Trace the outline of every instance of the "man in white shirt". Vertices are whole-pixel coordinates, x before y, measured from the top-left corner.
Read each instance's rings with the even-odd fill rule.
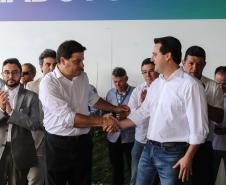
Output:
[[[54,71],[47,74],[41,81],[40,86],[39,97],[43,105],[45,133],[45,151],[44,155],[46,168],[45,177],[45,183],[48,185],[70,185],[76,185],[91,184],[90,180],[86,178],[87,174],[90,169],[86,162],[87,155],[89,155],[90,149],[87,145],[87,142],[89,145],[89,135],[90,127],[97,126],[103,127],[104,130],[109,131],[114,131],[118,130],[116,122],[112,117],[95,117],[89,116],[88,106],[95,106],[96,108],[119,113],[124,112],[128,112],[129,108],[125,105],[121,106],[114,106],[100,98],[97,94],[93,93],[89,96],[89,85],[88,78],[83,68],[84,52],[86,48],[76,41],[71,40],[63,42],[58,48],[57,53],[57,62],[58,64]]]
[[[170,185],[181,184],[180,178],[182,182],[187,181],[191,172],[191,166],[193,157],[200,143],[204,142],[208,134],[207,113],[207,105],[204,92],[202,85],[178,67],[181,61],[181,45],[178,39],[168,36],[170,37],[155,38],[154,41],[155,45],[153,51],[153,60],[155,64],[155,71],[161,74],[152,84],[148,90],[147,95],[140,108],[130,114],[128,119],[119,122],[120,127],[127,127],[142,124],[145,119],[150,117],[147,135],[147,143],[142,153],[138,166],[136,185],[147,185],[152,184],[157,172],[160,178],[161,184]]]
[[[30,130],[42,129],[41,121],[39,116],[40,112],[39,105],[38,107],[39,101],[37,94],[23,88],[20,84],[21,72],[22,72],[21,65],[17,59],[12,58],[4,61],[2,70],[3,69],[2,73],[5,85],[1,87],[0,94],[0,185],[25,185],[27,176],[29,169],[37,164],[37,158],[33,139]]]
[[[141,70],[144,80],[144,82],[135,88],[132,93],[128,104],[132,112],[139,108],[145,99],[147,93],[147,89],[156,78],[158,78],[159,74],[158,73],[154,71],[155,65],[153,61],[152,62],[150,58],[146,58],[142,63],[141,66]],[[135,131],[135,140],[134,145],[132,149],[131,156],[132,156],[131,169],[131,179],[130,183],[131,185],[135,185],[136,181],[137,169],[139,160],[144,147],[147,141],[147,138],[146,138],[148,126],[149,118],[145,119],[143,124],[136,126]],[[157,184],[157,179],[156,182]]]
[[[194,158],[193,163],[192,177],[191,179],[193,185],[198,185],[202,184],[209,185],[214,185],[213,176],[213,156],[212,141],[213,137],[214,125],[222,122],[224,111],[224,105],[223,94],[222,90],[218,84],[214,81],[202,75],[203,70],[206,64],[206,54],[204,49],[199,46],[192,46],[187,49],[183,62],[183,66],[185,71],[197,79],[203,84],[205,91],[208,107],[209,129],[209,134],[206,142],[201,145],[200,146]]]
[[[30,169],[27,177],[28,183],[28,185],[43,185],[44,183],[44,161],[43,157],[44,153],[44,131],[42,130],[35,130],[37,131],[32,131],[32,135],[35,142],[35,146],[37,153],[38,161],[38,165],[33,167]],[[46,49],[40,54],[39,59],[39,63],[43,76],[34,81],[31,81],[26,84],[26,89],[30,90],[38,94],[39,94],[39,87],[41,79],[48,73],[53,71],[56,65],[56,53],[54,50],[50,49]]]

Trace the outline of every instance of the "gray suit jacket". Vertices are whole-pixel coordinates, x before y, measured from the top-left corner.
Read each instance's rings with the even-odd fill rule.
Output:
[[[32,131],[32,135],[35,143],[35,146],[37,153],[38,156],[43,156],[44,150],[43,152],[44,144],[44,130],[34,130],[36,131]],[[36,79],[38,80],[32,81],[27,83],[26,88],[27,89],[36,93],[39,94],[39,87],[42,77],[40,78]],[[40,114],[41,118],[43,121],[44,114],[42,110],[42,106],[40,103],[40,111],[41,109]]]
[[[0,159],[4,150],[7,138],[8,123],[12,123],[11,138],[11,145],[12,155],[13,161],[17,169],[26,169],[31,167],[37,165],[37,159],[36,152],[33,139],[30,130],[43,129],[41,123],[40,117],[39,111],[40,113],[39,106],[39,100],[37,94],[25,89],[21,86],[18,93],[17,99],[16,106],[11,116],[7,116],[0,110]]]

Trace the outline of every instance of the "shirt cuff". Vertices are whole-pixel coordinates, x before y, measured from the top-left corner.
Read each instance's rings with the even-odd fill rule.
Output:
[[[189,142],[189,144],[201,144],[205,142],[207,137],[206,135],[206,137],[202,135],[196,135],[198,134],[194,135],[190,135]]]
[[[94,106],[100,98],[100,95],[99,97],[96,93],[94,96],[93,94],[92,100],[89,102],[90,106]]]
[[[4,113],[5,116],[11,116],[13,112],[13,109],[8,115],[8,113],[0,108],[0,111]]]
[[[5,111],[0,108],[0,111],[4,113]]]
[[[10,116],[13,114],[13,108],[10,113],[7,114]]]
[[[128,120],[129,119],[136,125],[140,125],[142,122],[142,118],[139,117],[137,113],[136,115],[135,111],[134,113],[132,113],[128,116]]]
[[[66,127],[64,128],[73,128],[74,127],[74,123],[76,114],[75,112],[70,112],[65,119],[64,123],[66,124],[62,126]]]

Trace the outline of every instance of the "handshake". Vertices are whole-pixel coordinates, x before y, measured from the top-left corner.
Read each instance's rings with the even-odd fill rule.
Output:
[[[106,114],[103,118],[102,126],[103,130],[103,131],[110,132],[116,132],[120,129],[119,124],[119,120],[123,120],[124,119],[129,115],[130,111],[129,107],[125,105],[122,105],[115,107],[115,111],[114,109],[115,114],[114,116],[111,114]]]
[[[112,114],[108,114],[103,117],[103,121],[102,125],[103,131],[110,132],[116,132],[120,129],[119,127],[119,123],[118,125],[119,121],[117,119],[112,116]]]

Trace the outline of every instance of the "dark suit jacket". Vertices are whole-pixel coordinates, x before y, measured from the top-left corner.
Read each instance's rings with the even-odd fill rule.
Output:
[[[7,137],[8,123],[12,123],[11,138],[11,145],[12,155],[13,161],[17,169],[26,169],[36,165],[37,161],[36,152],[33,139],[30,130],[42,129],[39,106],[39,102],[38,95],[30,91],[25,89],[21,86],[18,93],[17,99],[16,106],[11,116],[7,116],[0,110],[0,159],[5,147]]]

